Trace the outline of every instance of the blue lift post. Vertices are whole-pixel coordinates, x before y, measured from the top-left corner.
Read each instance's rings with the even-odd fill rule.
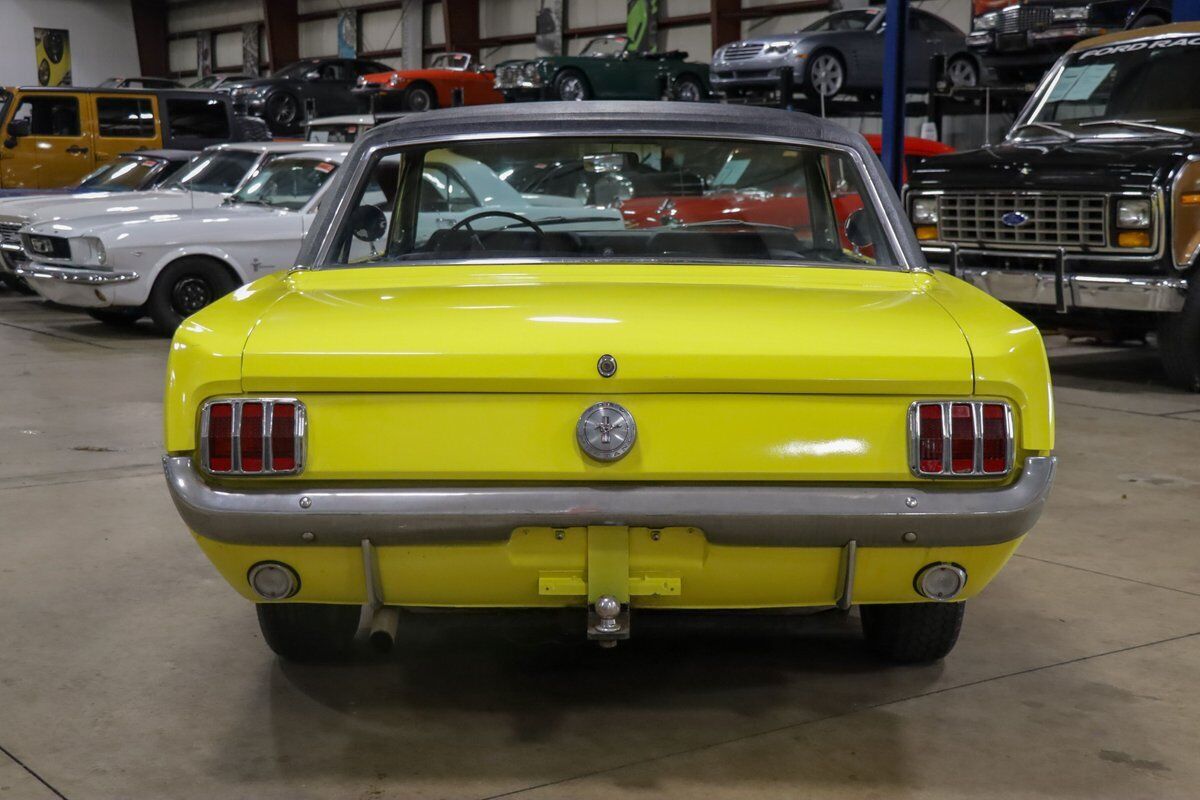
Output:
[[[1179,22],[1184,21],[1196,21],[1200,20],[1200,0],[1173,0],[1173,21]]]
[[[905,53],[908,23],[909,0],[887,0],[885,15],[885,43],[882,108],[882,159],[886,174],[899,193],[903,180],[904,146],[906,100],[905,71],[906,57]]]

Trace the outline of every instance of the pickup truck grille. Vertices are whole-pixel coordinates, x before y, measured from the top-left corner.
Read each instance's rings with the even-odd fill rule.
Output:
[[[1039,249],[1064,247],[1069,250],[1104,248],[1107,244],[1107,197],[1102,194],[1046,194],[989,192],[985,193],[949,193],[941,197],[939,205],[940,223],[940,238],[950,242],[1001,245]]]
[[[1039,30],[1047,27],[1053,22],[1053,13],[1051,7],[1017,5],[1009,7],[1001,11],[998,29],[1000,34],[1017,33],[1033,30]]]
[[[733,43],[727,46],[724,51],[721,59],[726,62],[734,62],[748,60],[760,55],[764,48],[764,44],[751,42],[747,43]]]

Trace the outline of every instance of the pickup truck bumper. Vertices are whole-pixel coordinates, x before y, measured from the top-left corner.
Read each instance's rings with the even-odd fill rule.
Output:
[[[958,266],[959,257],[972,251],[942,246],[926,246],[921,249],[934,268],[947,271],[1006,303],[1054,307],[1063,314],[1074,308],[1160,313],[1176,313],[1183,310],[1189,283],[1183,278],[1146,275],[1093,274],[1068,272],[1071,256],[1049,253],[1037,256],[1019,255],[1038,260],[1050,269],[1007,269],[995,267]],[[998,254],[994,251],[979,251],[994,256]]]

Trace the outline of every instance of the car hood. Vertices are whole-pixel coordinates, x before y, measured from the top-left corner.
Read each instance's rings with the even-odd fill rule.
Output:
[[[299,229],[298,214],[260,206],[239,205],[196,209],[182,209],[151,214],[133,214],[67,218],[56,222],[44,222],[29,227],[29,233],[67,237],[92,236],[100,238],[111,252],[121,248],[176,246],[186,244],[226,244],[240,240],[247,241],[273,238],[275,220],[280,220],[280,225]]]
[[[1052,137],[1044,139],[1010,142],[975,150],[929,158],[912,171],[909,177],[909,189],[997,188],[1087,191],[1144,190],[1166,186],[1173,168],[1195,152],[1196,144],[1173,138],[1082,139],[1071,142]]]
[[[806,267],[584,264],[469,265],[405,266],[297,271],[285,279],[283,292],[256,320],[242,354],[242,384],[245,391],[442,391],[553,392],[597,390],[595,361],[606,352],[618,358],[620,392],[711,392],[965,395],[973,391],[972,354],[955,319],[922,289],[928,275],[895,271]]]
[[[222,84],[221,91],[231,91],[235,89],[248,88],[255,89],[268,87],[276,85],[285,80],[281,78],[262,77],[256,79],[239,81],[230,83]]]
[[[210,208],[218,205],[224,200],[222,195],[204,192],[191,192],[179,190],[159,190],[140,192],[96,192],[71,195],[42,195],[0,202],[0,222],[18,222],[22,224],[34,224],[110,215],[124,216],[196,208]]]

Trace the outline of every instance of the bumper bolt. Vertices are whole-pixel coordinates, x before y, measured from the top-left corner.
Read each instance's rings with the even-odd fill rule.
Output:
[[[304,509],[307,509],[311,507],[312,503],[311,499],[306,496],[299,499],[299,506]]]

